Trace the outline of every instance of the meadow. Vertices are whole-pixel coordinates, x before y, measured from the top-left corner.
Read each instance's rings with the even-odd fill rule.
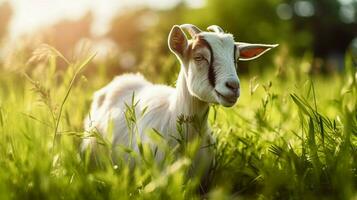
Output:
[[[123,163],[119,165],[112,162],[109,138],[102,139],[101,166],[93,166],[88,155],[80,155],[79,146],[82,137],[97,137],[83,132],[83,120],[88,112],[93,92],[108,83],[111,79],[104,75],[106,66],[99,66],[96,72],[89,75],[85,74],[96,54],[89,54],[73,59],[66,58],[53,48],[44,45],[29,62],[19,59],[17,65],[27,66],[26,70],[11,70],[0,68],[0,199],[207,199],[357,199],[357,73],[350,57],[346,55],[344,71],[327,74],[313,74],[309,68],[309,59],[305,57],[289,59],[285,62],[279,62],[279,54],[276,62],[263,73],[253,72],[241,75],[242,93],[238,102],[233,108],[211,107],[209,115],[210,125],[216,138],[215,151],[216,162],[209,181],[203,187],[199,175],[187,176],[195,144],[188,144],[186,153],[179,156],[168,155],[160,165],[154,162],[148,152],[136,156],[129,148],[126,153],[141,162],[132,167]],[[135,118],[128,106],[128,120],[135,124]],[[65,68],[59,69],[57,65],[59,61],[65,64]],[[171,73],[168,79],[175,80],[175,76]],[[174,85],[174,80],[165,84]]]

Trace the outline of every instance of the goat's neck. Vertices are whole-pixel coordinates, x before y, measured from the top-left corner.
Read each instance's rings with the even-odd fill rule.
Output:
[[[206,126],[207,124],[207,118],[209,106],[208,103],[202,101],[196,97],[190,94],[189,90],[188,90],[186,77],[184,71],[184,67],[181,67],[181,70],[178,77],[176,85],[176,92],[175,99],[176,97],[175,105],[175,109],[176,117],[182,116],[189,117],[197,117],[197,119],[200,123],[202,126]]]

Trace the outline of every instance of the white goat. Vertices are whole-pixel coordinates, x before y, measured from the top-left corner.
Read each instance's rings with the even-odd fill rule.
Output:
[[[219,27],[215,25],[208,27],[209,32],[204,32],[193,25],[186,24],[173,26],[168,38],[168,45],[170,49],[177,57],[181,64],[181,68],[175,88],[164,85],[151,84],[141,74],[127,74],[119,76],[106,86],[95,93],[89,117],[85,121],[85,130],[97,129],[105,137],[110,126],[113,136],[112,141],[113,147],[120,145],[129,147],[129,137],[125,116],[126,104],[130,105],[133,91],[138,102],[136,106],[137,114],[147,107],[146,114],[138,118],[137,125],[142,141],[149,141],[148,137],[144,132],[149,129],[155,129],[164,135],[165,139],[170,140],[169,135],[177,136],[176,124],[179,116],[194,116],[202,122],[204,134],[200,135],[203,139],[205,145],[211,141],[211,137],[207,123],[207,116],[210,103],[217,103],[227,107],[234,106],[240,94],[240,84],[236,69],[238,60],[252,60],[278,45],[271,45],[240,43],[235,42],[232,35],[226,33]],[[95,144],[94,138],[88,138],[83,140],[82,149]],[[190,126],[185,133],[190,140],[198,135]],[[187,39],[183,29],[191,35],[192,39]],[[134,149],[138,151],[135,139],[132,144]]]

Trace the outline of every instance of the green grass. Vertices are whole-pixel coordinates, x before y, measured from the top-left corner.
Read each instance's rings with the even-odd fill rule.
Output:
[[[194,143],[188,145],[187,152],[178,157],[170,154],[161,164],[154,162],[145,143],[139,156],[127,149],[126,153],[143,162],[130,168],[128,164],[112,164],[109,138],[103,140],[103,151],[100,155],[102,161],[100,167],[93,167],[88,156],[81,156],[78,150],[81,138],[89,135],[83,132],[83,120],[88,110],[93,92],[111,80],[99,73],[94,76],[83,77],[86,64],[90,62],[91,56],[71,61],[65,59],[68,66],[65,70],[57,70],[56,59],[62,59],[60,53],[49,47],[45,47],[36,53],[37,58],[47,57],[47,61],[27,64],[34,67],[26,73],[12,72],[0,69],[0,199],[187,199],[198,199],[203,198],[215,199],[357,199],[357,150],[357,93],[356,70],[346,58],[346,72],[324,76],[311,76],[301,71],[299,62],[295,61],[286,66],[283,74],[270,71],[254,78],[247,75],[241,77],[243,92],[237,105],[231,109],[214,106],[210,112],[209,120],[217,140],[215,153],[217,161],[211,179],[203,189],[200,183],[200,177],[188,175],[192,154],[195,148]],[[128,105],[128,118],[135,134],[135,119],[132,114],[131,105]],[[160,142],[160,133],[154,133],[152,137]]]

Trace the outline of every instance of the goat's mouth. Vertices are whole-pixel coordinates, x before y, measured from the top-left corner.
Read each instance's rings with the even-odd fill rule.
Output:
[[[236,102],[238,98],[238,97],[239,96],[235,95],[226,96],[222,94],[216,90],[215,91],[215,92],[217,96],[220,100],[222,100],[224,101],[219,103],[223,105],[223,106],[227,106],[228,107],[233,106]]]

